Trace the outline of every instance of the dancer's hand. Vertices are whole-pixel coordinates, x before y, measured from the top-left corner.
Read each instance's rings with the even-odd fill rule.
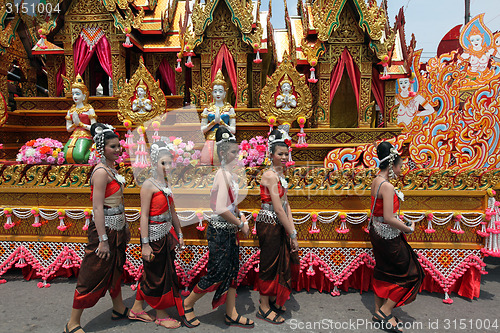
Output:
[[[299,248],[298,242],[296,238],[292,239],[291,240],[291,252],[296,252],[300,249]]]
[[[249,227],[248,223],[245,223],[241,230],[245,237],[248,237],[249,233],[250,229],[249,231]]]
[[[152,261],[154,258],[154,256],[153,251],[151,247],[148,242],[148,244],[143,244],[142,247],[142,259],[148,262]]]
[[[107,240],[105,241],[99,242],[98,248],[95,251],[97,255],[100,259],[103,259],[108,260],[110,256],[110,251],[108,242]]]
[[[185,249],[185,243],[183,238],[180,238],[179,241],[179,247],[181,251],[184,251]]]

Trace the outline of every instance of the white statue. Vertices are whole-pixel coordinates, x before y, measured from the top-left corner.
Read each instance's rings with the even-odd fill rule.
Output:
[[[104,90],[103,92],[103,87],[101,83],[100,82],[96,89],[96,96],[103,96]]]
[[[133,102],[132,105],[132,109],[134,112],[138,112],[140,114],[145,114],[150,111],[151,111],[152,107],[152,104],[150,99],[146,98],[147,87],[144,85],[142,81],[141,81],[139,85],[137,86],[136,91],[136,98]]]

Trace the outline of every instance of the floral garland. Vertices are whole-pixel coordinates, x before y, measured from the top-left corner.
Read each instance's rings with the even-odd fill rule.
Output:
[[[261,136],[257,136],[248,140],[243,140],[239,146],[240,150],[239,155],[239,159],[240,165],[245,166],[254,167],[259,166],[264,164],[265,162],[267,147],[267,140]]]
[[[20,163],[29,164],[63,164],[65,161],[64,156],[64,152],[62,152],[63,147],[62,143],[56,140],[49,138],[37,138],[39,139],[27,141],[25,145],[22,146],[17,155],[16,161]]]

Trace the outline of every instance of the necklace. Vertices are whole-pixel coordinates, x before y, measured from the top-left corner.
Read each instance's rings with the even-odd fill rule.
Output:
[[[168,197],[168,196],[172,194],[172,192],[168,185],[168,183],[164,185],[159,183],[156,179],[152,178],[150,178],[151,182],[161,191],[165,194],[164,195]]]
[[[123,176],[119,174],[117,170],[106,165],[106,166],[112,173],[114,178],[120,185],[124,185],[126,181],[124,176],[123,178]]]
[[[285,175],[281,175],[275,170],[274,166],[271,166],[272,171],[276,173],[280,181],[282,187],[286,189],[288,188],[288,183],[284,176]]]

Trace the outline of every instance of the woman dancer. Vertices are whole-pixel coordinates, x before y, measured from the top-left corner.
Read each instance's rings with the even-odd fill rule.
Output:
[[[184,250],[184,242],[179,220],[175,210],[172,193],[165,179],[174,159],[167,144],[163,142],[156,142],[151,145],[151,160],[153,171],[153,176],[145,181],[141,189],[141,235],[143,266],[143,275],[137,290],[136,300],[129,314],[129,319],[150,322],[154,320],[143,310],[144,300],[156,311],[156,324],[171,329],[180,327],[180,322],[168,316],[165,309],[176,305],[180,317],[184,314],[179,289],[179,282],[174,263],[176,243]],[[173,228],[179,240],[172,233]]]
[[[375,295],[375,314],[372,320],[381,322],[388,330],[401,333],[399,320],[392,315],[393,308],[411,303],[415,299],[423,280],[424,273],[417,256],[402,233],[411,234],[414,230],[414,222],[408,225],[399,220],[397,213],[403,196],[401,192],[395,190],[394,186],[389,182],[389,178],[395,178],[400,175],[403,162],[396,149],[388,142],[382,142],[377,148],[380,172],[372,183],[372,218],[369,232],[376,263],[374,270],[373,288]]]
[[[287,199],[287,182],[284,177],[284,172],[289,156],[289,146],[291,142],[287,132],[288,128],[280,126],[279,129],[273,131],[269,137],[269,150],[271,162],[271,167],[263,175],[260,185],[261,201],[261,209],[256,219],[256,228],[259,241],[260,253],[260,265],[257,286],[260,293],[260,306],[257,314],[258,318],[274,324],[283,324],[285,319],[278,314],[285,311],[284,303],[288,299],[292,289],[291,284],[292,269],[299,263],[297,254],[298,248],[297,233],[294,227],[290,206]]]
[[[85,308],[93,307],[108,289],[113,303],[112,320],[126,319],[128,315],[128,310],[123,303],[121,291],[121,278],[125,261],[126,244],[130,239],[130,231],[125,220],[123,200],[123,187],[125,180],[123,176],[119,175],[114,167],[115,161],[119,158],[121,151],[118,135],[114,133],[114,128],[104,124],[96,123],[91,126],[91,134],[96,145],[96,149],[102,161],[96,165],[91,176],[91,198],[93,205],[93,219],[88,228],[88,243],[85,250],[85,255],[80,268],[74,297],[73,308],[70,320],[65,328],[65,333],[80,333],[84,332],[80,324],[81,316]]]
[[[254,322],[238,314],[235,308],[236,282],[239,266],[239,248],[236,235],[239,229],[248,237],[249,229],[245,216],[237,207],[238,193],[238,184],[237,177],[232,171],[236,164],[239,151],[235,136],[226,128],[221,127],[217,130],[216,136],[217,153],[222,167],[217,171],[211,193],[210,204],[214,213],[211,218],[207,231],[207,236],[209,251],[209,257],[207,265],[207,274],[202,277],[191,293],[184,301],[184,307],[185,315],[182,320],[187,327],[192,328],[201,324],[195,315],[193,308],[197,300],[209,292],[215,291],[212,305],[214,309],[225,303],[226,307],[225,321],[226,325],[247,328],[254,328]]]

